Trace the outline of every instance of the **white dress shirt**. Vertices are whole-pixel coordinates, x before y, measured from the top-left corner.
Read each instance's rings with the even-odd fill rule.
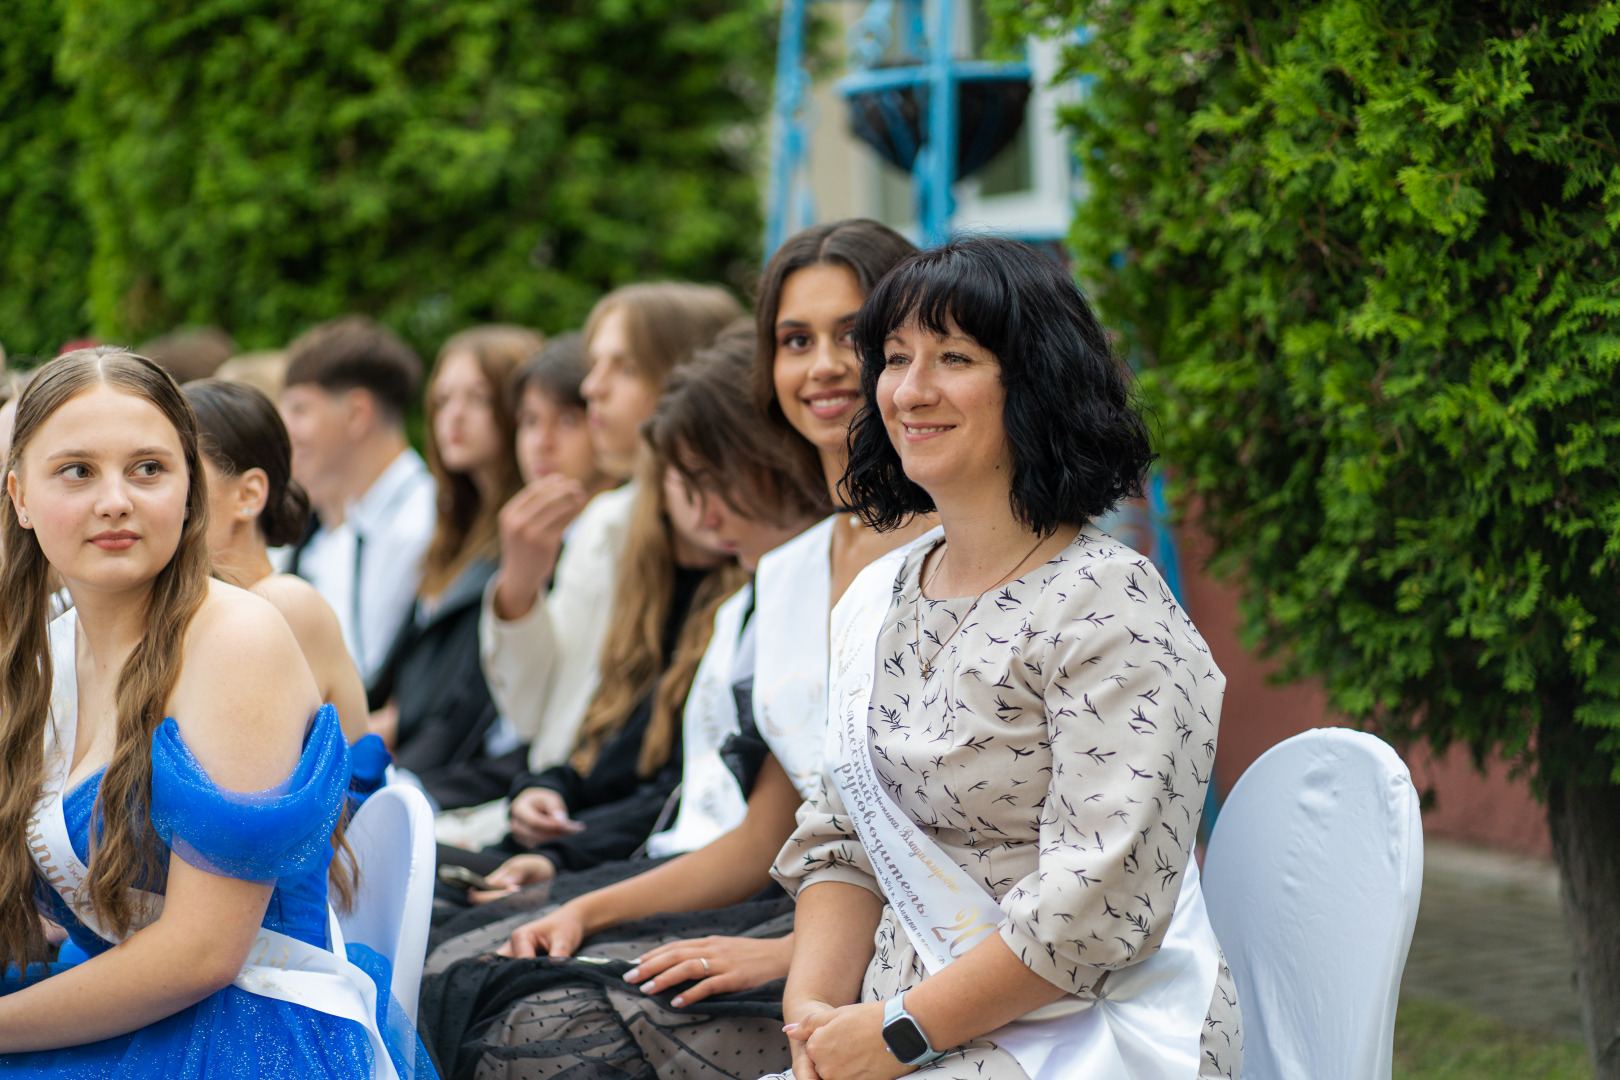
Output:
[[[298,570],[337,613],[345,643],[364,680],[369,683],[387,655],[402,624],[410,617],[421,577],[421,565],[436,524],[436,484],[417,452],[407,448],[387,467],[362,497],[347,504],[343,523],[332,529],[322,525],[310,540],[299,559]]]

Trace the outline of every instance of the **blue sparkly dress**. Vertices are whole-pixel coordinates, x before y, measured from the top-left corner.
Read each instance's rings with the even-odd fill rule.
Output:
[[[173,719],[166,719],[154,734],[152,752],[151,821],[164,846],[187,862],[213,873],[252,881],[276,881],[261,926],[323,950],[328,949],[327,874],[333,851],[329,840],[349,788],[350,752],[333,706],[324,704],[311,723],[297,766],[284,782],[264,792],[240,793],[216,787],[185,744]],[[0,1077],[69,1077],[96,1080],[160,1076],[167,1080],[213,1077],[328,1077],[363,1080],[386,1075],[388,1064],[376,1069],[372,1038],[360,1023],[303,1005],[254,993],[233,984],[192,1006],[136,1031],[81,1046],[0,1056]],[[374,983],[377,1030],[400,1080],[429,1080],[437,1075],[404,1014],[388,993],[391,977],[387,960],[368,947],[350,944],[346,958]],[[70,759],[77,720],[73,611],[54,620],[51,631],[55,687],[51,735]],[[92,960],[113,945],[85,924],[94,918],[71,907],[57,890],[41,885],[38,898],[41,912],[67,929],[72,942]],[[61,811],[74,854],[81,863],[88,858],[90,817],[102,776],[100,770],[62,795]],[[22,979],[12,970],[0,982],[0,993],[11,992],[62,970],[61,965],[34,965]]]

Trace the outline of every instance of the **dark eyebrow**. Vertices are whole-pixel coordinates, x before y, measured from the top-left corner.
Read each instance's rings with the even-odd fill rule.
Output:
[[[776,324],[776,329],[793,328],[809,328],[810,324],[802,320],[792,319],[781,319]],[[858,310],[841,315],[834,320],[835,324],[840,325],[855,320],[859,314]]]
[[[71,458],[79,458],[92,459],[97,456],[95,452],[83,449],[66,449],[47,456],[48,461]],[[139,447],[128,456],[133,457],[160,457],[167,458],[173,456],[173,451],[166,447]]]

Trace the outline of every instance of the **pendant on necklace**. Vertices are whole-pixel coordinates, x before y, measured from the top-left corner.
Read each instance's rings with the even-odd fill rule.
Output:
[[[933,665],[925,658],[921,663],[921,673],[925,682],[933,675]]]

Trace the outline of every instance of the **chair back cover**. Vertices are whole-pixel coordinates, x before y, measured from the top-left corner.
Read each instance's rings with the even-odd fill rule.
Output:
[[[422,792],[409,784],[388,784],[369,796],[349,824],[346,835],[354,854],[360,880],[352,910],[338,918],[346,943],[367,945],[388,959],[392,966],[392,994],[414,1026],[430,921],[436,858],[432,811]]]
[[[1244,1029],[1244,1077],[1249,1080],[1389,1080],[1398,992],[1420,900],[1423,848],[1419,801],[1405,765],[1390,746],[1373,735],[1341,728],[1321,728],[1302,733],[1269,749],[1241,776],[1222,808],[1208,848],[1203,882],[1208,914],[1237,984]]]

